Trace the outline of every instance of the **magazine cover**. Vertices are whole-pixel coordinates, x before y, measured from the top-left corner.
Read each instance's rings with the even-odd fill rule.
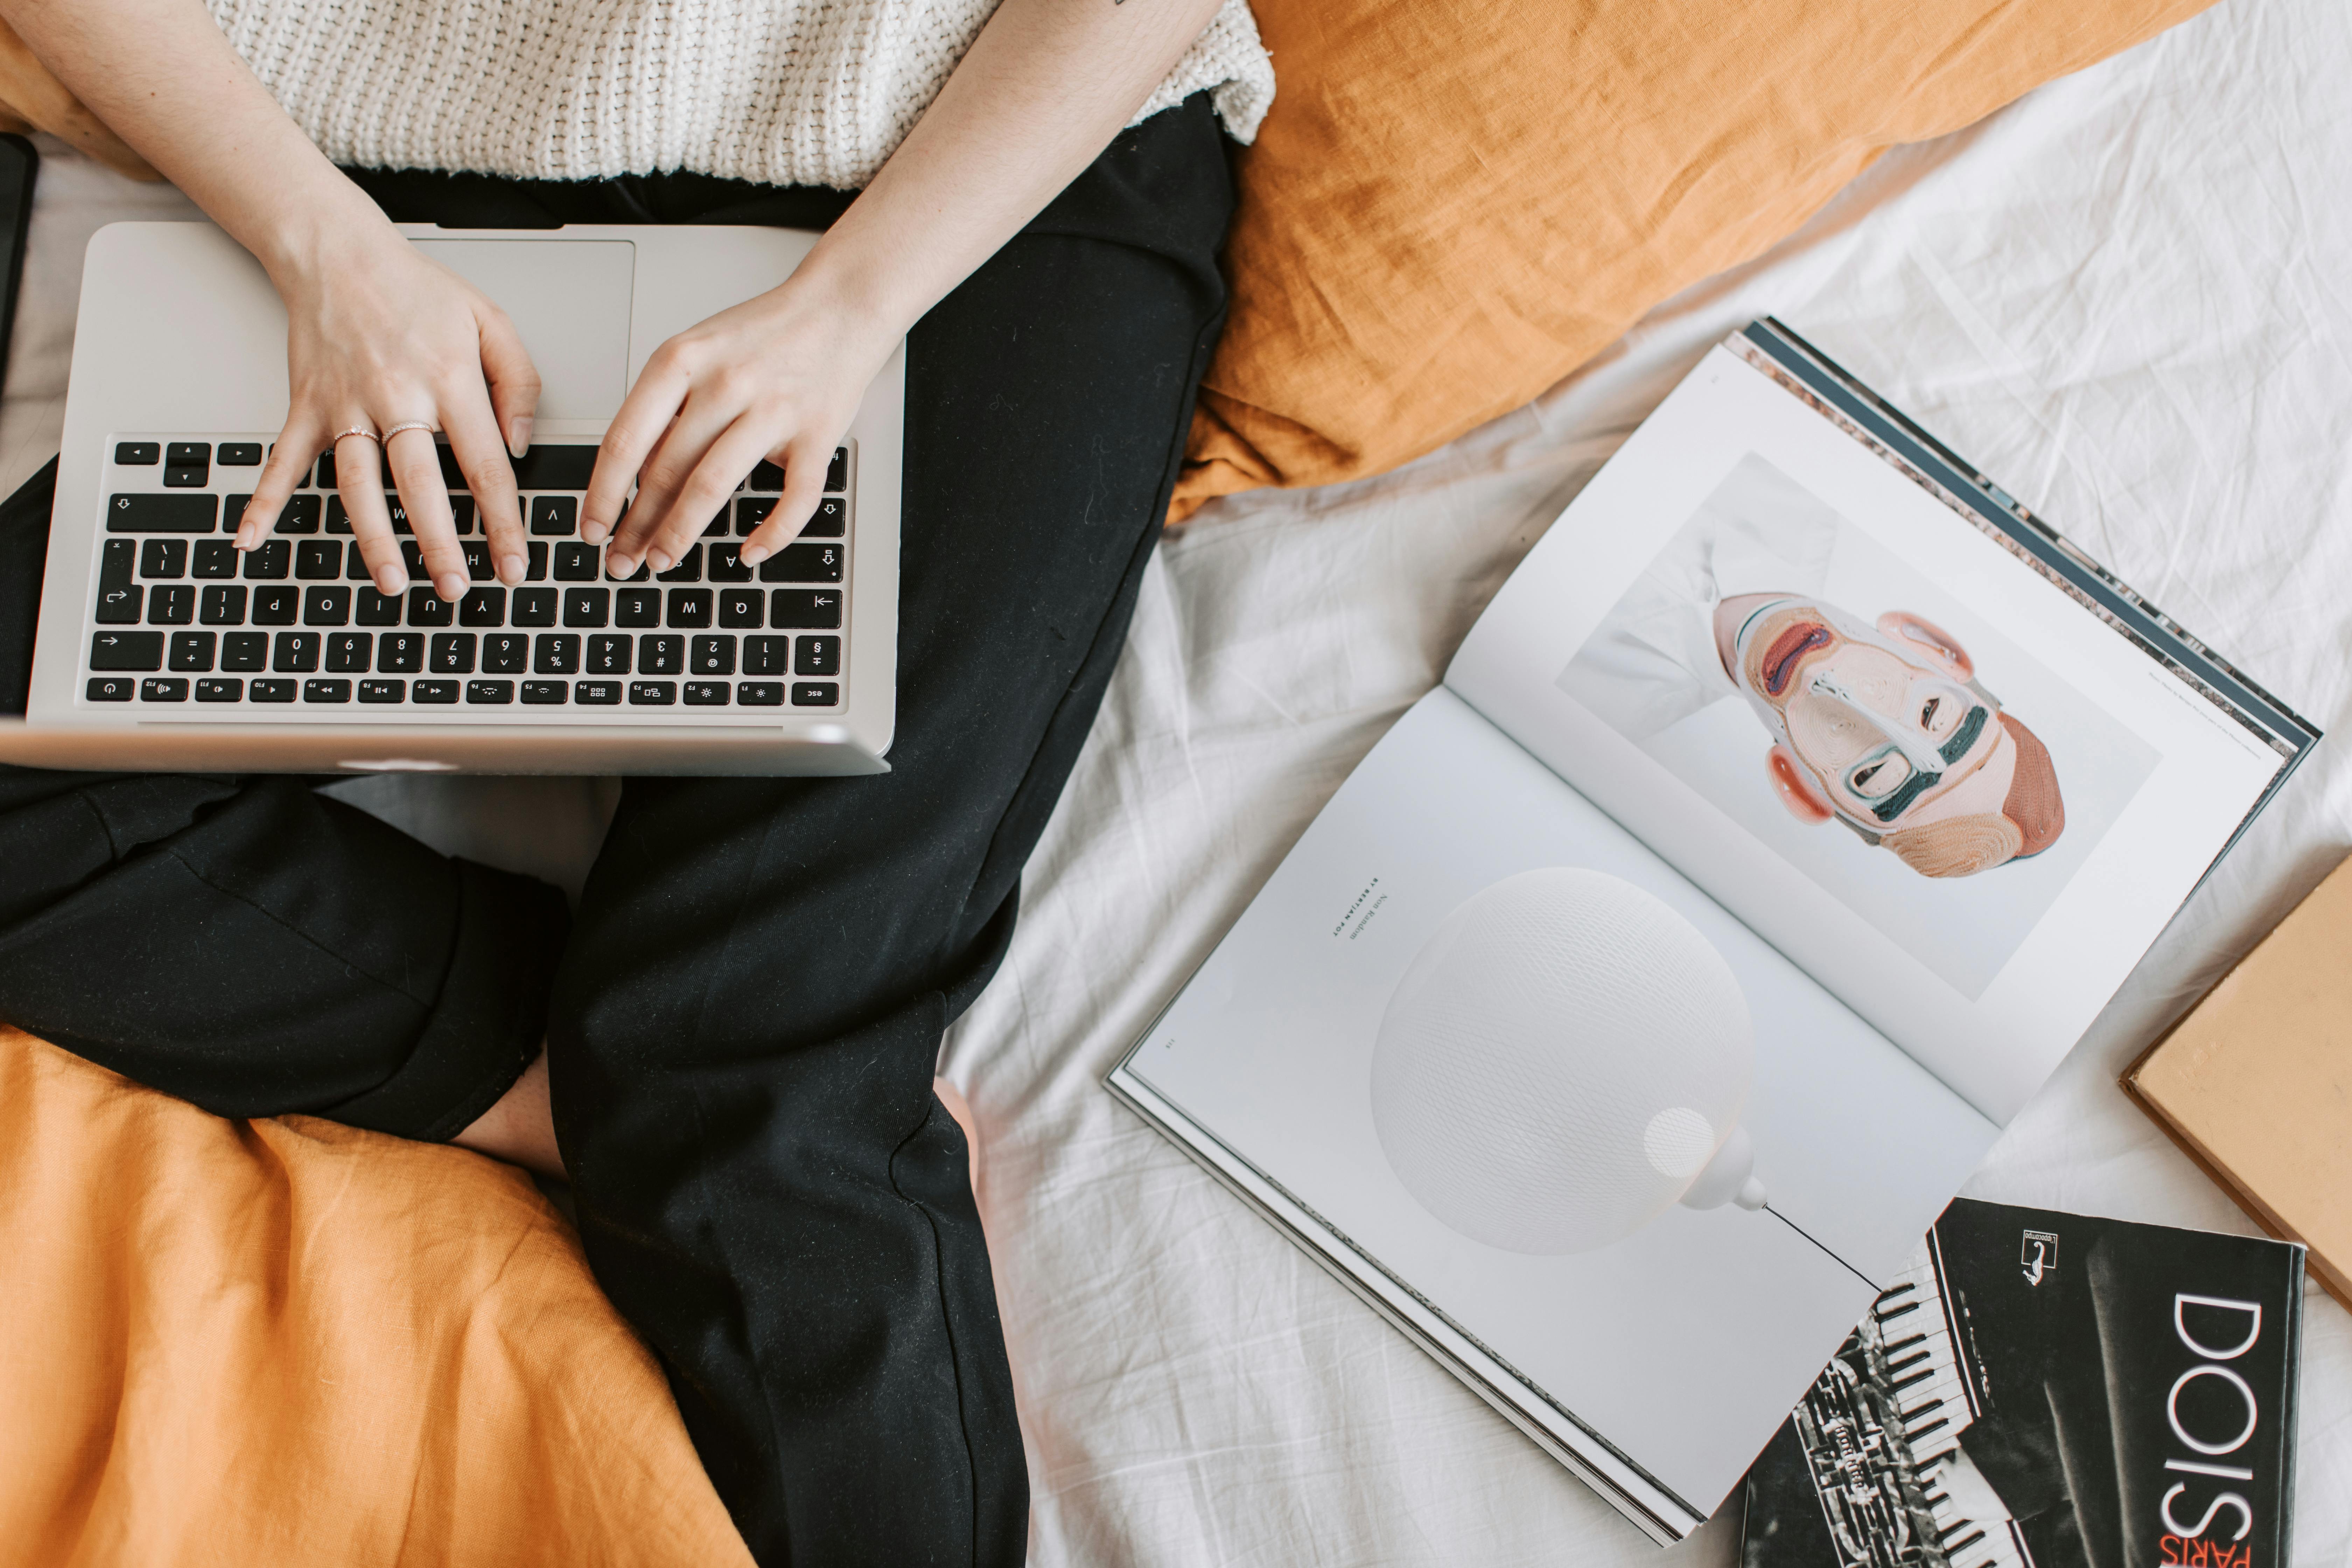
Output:
[[[2304,1248],[2285,1243],[1958,1200],[1937,1222],[1910,1269],[1883,1292],[1749,1472],[1742,1568],[2137,1568],[2146,1564],[2267,1568],[2288,1561]]]

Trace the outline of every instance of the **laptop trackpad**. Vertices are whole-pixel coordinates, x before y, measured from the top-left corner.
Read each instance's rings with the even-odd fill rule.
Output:
[[[417,248],[472,282],[509,314],[542,380],[537,413],[541,419],[608,420],[616,413],[625,395],[633,291],[634,246],[625,240],[545,239],[418,239]]]

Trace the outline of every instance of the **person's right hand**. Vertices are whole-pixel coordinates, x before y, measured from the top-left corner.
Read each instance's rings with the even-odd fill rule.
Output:
[[[337,486],[373,582],[386,595],[404,592],[410,581],[384,499],[386,466],[419,545],[427,576],[441,597],[455,602],[470,584],[432,432],[444,430],[473,497],[499,578],[509,585],[524,581],[529,553],[509,451],[519,458],[529,447],[541,383],[511,321],[473,286],[419,252],[386,223],[344,233],[331,249],[272,271],[289,312],[289,412],[236,532],[236,548],[249,551],[263,542],[307,468],[331,447]],[[379,433],[421,423],[381,441],[342,434],[354,429]]]

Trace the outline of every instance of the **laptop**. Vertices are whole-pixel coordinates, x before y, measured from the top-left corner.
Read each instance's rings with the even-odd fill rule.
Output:
[[[93,237],[85,266],[27,712],[0,730],[0,759],[28,766],[188,771],[860,774],[884,772],[894,725],[904,344],[877,377],[829,466],[823,505],[799,541],[753,567],[740,560],[740,542],[774,506],[782,474],[763,462],[672,571],[612,580],[577,521],[598,441],[650,353],[671,335],[781,282],[816,240],[813,233],[755,227],[586,226],[513,231],[404,227],[417,247],[470,280],[510,314],[543,380],[531,450],[514,464],[530,541],[529,582],[512,588],[497,582],[471,498],[445,443],[442,460],[475,586],[454,605],[425,585],[414,538],[403,540],[415,587],[388,598],[371,585],[333,482],[332,452],[322,453],[263,547],[240,556],[230,539],[288,405],[285,311],[258,263],[209,223],[121,223]]]

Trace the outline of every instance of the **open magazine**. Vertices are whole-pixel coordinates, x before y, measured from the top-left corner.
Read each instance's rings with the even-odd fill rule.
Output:
[[[2091,1022],[2200,879],[2318,739],[2316,732],[1775,321],[1762,321],[1710,352],[1549,531],[1473,628],[1439,689],[1412,708],[1345,783],[1214,952],[1108,1079],[1111,1088],[1545,1448],[1660,1541],[1686,1535],[1725,1498],[2000,1131]]]

